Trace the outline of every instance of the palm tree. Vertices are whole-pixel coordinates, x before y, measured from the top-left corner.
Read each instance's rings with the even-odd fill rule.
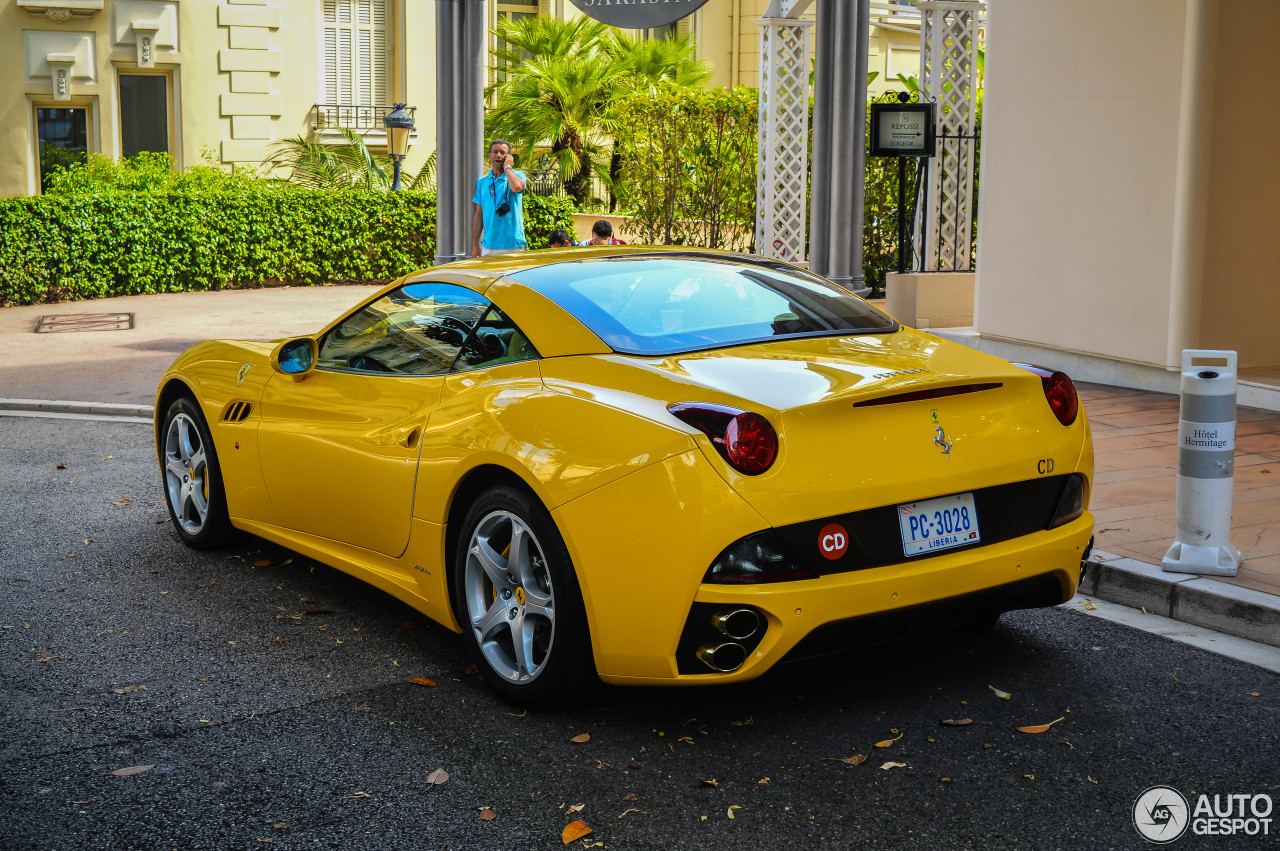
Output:
[[[269,171],[289,170],[288,181],[310,189],[345,189],[390,190],[390,164],[389,157],[373,154],[368,148],[362,134],[348,127],[332,128],[342,135],[341,141],[330,142],[314,137],[299,136],[274,143],[266,163]],[[434,184],[436,155],[433,151],[418,173],[403,175],[404,184],[409,190],[428,189]]]
[[[711,77],[708,65],[694,58],[695,48],[689,36],[666,41],[635,39],[585,16],[564,22],[550,17],[536,16],[515,21],[500,18],[496,32],[502,46],[494,51],[499,80],[489,91],[496,103],[485,118],[489,132],[511,140],[515,152],[526,160],[538,145],[550,143],[550,159],[558,167],[567,192],[580,207],[587,201],[589,177],[595,170],[616,177],[618,166],[607,147],[617,123],[610,102],[651,88],[664,79],[683,85],[699,85]]]

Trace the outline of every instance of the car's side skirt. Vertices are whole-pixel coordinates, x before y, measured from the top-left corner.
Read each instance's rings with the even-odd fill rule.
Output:
[[[391,558],[372,551],[324,538],[242,518],[231,518],[235,527],[286,547],[353,576],[396,597],[433,620],[456,632],[461,631],[449,603],[445,571],[438,554],[443,546],[444,526],[414,519],[409,546],[399,558]]]

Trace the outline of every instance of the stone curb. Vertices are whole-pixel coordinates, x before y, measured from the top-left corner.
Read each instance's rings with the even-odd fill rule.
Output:
[[[90,402],[0,398],[0,410],[124,417],[152,419],[154,415],[154,406],[146,405],[131,405]]]
[[[1080,594],[1148,611],[1166,617],[1276,647],[1280,647],[1280,596],[1233,585],[1203,576],[1168,572],[1155,565],[1095,550],[1086,564],[1085,574],[1079,590]]]

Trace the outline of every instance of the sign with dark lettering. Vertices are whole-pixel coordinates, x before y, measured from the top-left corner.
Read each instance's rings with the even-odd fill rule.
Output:
[[[572,0],[573,4],[590,17],[607,24],[621,28],[646,29],[663,26],[688,16],[705,4],[708,0]]]
[[[935,151],[934,103],[877,103],[871,105],[871,156],[932,157]]]

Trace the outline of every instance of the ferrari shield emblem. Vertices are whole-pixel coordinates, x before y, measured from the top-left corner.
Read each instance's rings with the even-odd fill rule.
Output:
[[[237,387],[241,386],[251,368],[251,364],[242,364],[239,370],[237,380]]]

